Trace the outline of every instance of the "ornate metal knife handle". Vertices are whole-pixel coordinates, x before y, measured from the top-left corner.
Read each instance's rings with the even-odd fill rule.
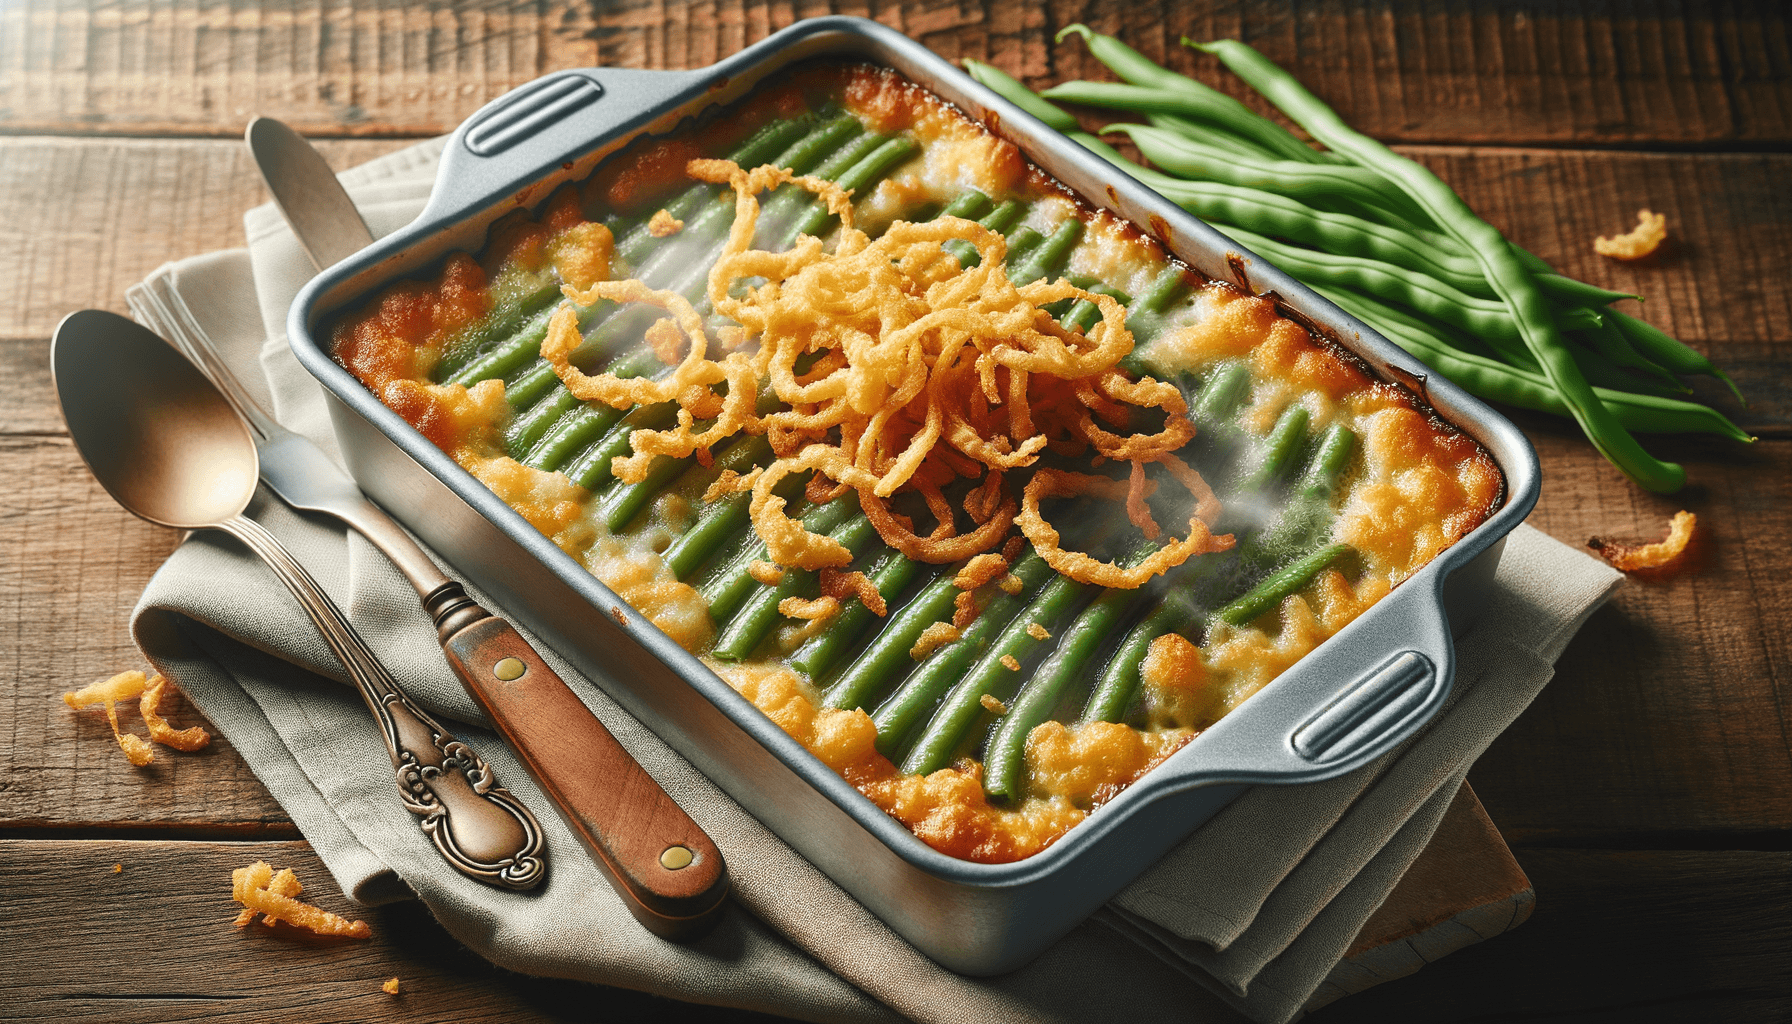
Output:
[[[396,772],[403,805],[422,818],[421,827],[452,866],[462,874],[488,884],[514,890],[533,889],[545,876],[544,834],[532,813],[496,782],[488,765],[408,698],[332,600],[274,536],[252,520],[238,515],[219,527],[245,543],[263,559],[290,590],[344,666],[379,723]]]

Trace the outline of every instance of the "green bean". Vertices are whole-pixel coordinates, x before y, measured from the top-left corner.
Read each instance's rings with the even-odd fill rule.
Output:
[[[1477,397],[1554,415],[1572,416],[1567,404],[1543,376],[1440,343],[1422,326],[1397,317],[1363,297],[1342,291],[1322,288],[1317,291],[1377,330],[1405,350],[1425,362]],[[1627,429],[1638,433],[1701,433],[1722,436],[1746,443],[1755,440],[1726,417],[1706,405],[1595,386],[1594,394]]]
[[[1117,626],[1133,609],[1151,597],[1149,591],[1110,588],[1103,591],[1055,639],[1055,647],[1016,695],[994,726],[983,756],[985,793],[1012,800],[1024,796],[1025,768],[1025,744],[1028,734],[1051,715],[1072,683],[1083,678],[1085,666]],[[1124,562],[1130,568],[1159,550],[1153,541],[1136,545]],[[1024,614],[1023,632],[1034,621]]]
[[[1050,103],[1039,98],[1022,83],[991,65],[965,58],[962,63],[968,73],[980,83],[1055,130],[1065,132],[1076,130],[1079,124],[1074,116]]]
[[[1060,319],[1061,324],[1068,329],[1086,332],[1103,319],[1100,305],[1087,299],[1077,299],[1066,311]],[[1115,299],[1124,309],[1132,303],[1132,298],[1125,293],[1104,284],[1077,285],[1097,295],[1105,295]]]
[[[1280,605],[1284,599],[1308,584],[1322,571],[1338,559],[1354,549],[1348,544],[1334,542],[1293,563],[1268,577],[1246,594],[1220,609],[1216,618],[1235,626],[1242,626]]]
[[[786,568],[782,579],[777,585],[763,588],[750,596],[740,610],[728,620],[711,651],[711,656],[724,661],[738,661],[750,656],[783,617],[778,606],[786,598],[804,596],[806,591],[812,591],[816,574],[808,570]],[[869,521],[861,514],[851,518],[828,534],[856,556],[878,536]]]
[[[838,185],[849,194],[857,193],[915,155],[921,147],[915,140],[906,136],[899,136],[881,144],[838,178]],[[787,230],[783,239],[785,246],[793,244],[795,239],[804,235],[819,236],[826,227],[835,220],[823,201],[818,199],[813,202],[796,223]]]
[[[1012,266],[1016,261],[1025,259],[1027,255],[1045,241],[1045,237],[1031,227],[1021,226],[1008,235],[1007,261]]]
[[[661,456],[651,462],[646,475],[640,480],[632,482],[615,481],[599,495],[595,509],[612,533],[619,532],[677,477],[690,468],[685,460]],[[617,446],[626,445],[634,429],[654,429],[646,421],[621,433]],[[713,419],[695,422],[693,429],[698,431],[707,430],[713,423]],[[656,407],[637,407],[638,411],[653,411]]]
[[[1254,159],[1280,159],[1282,155],[1264,148],[1211,124],[1204,125],[1192,119],[1174,114],[1158,113],[1147,113],[1145,117],[1147,125],[1173,132],[1183,138]]]
[[[897,672],[914,664],[908,654],[928,626],[946,619],[954,612],[956,598],[962,591],[955,585],[953,573],[944,573],[928,585],[905,606],[897,610],[860,655],[831,686],[824,696],[825,707],[851,709],[866,706]]]
[[[1152,643],[1160,636],[1185,628],[1195,613],[1184,595],[1172,592],[1166,595],[1162,604],[1127,632],[1099,676],[1080,717],[1081,722],[1121,722],[1141,681],[1141,665]]]
[[[559,282],[552,273],[528,276],[540,278],[522,293],[497,301],[493,310],[446,345],[442,356],[430,371],[431,379],[443,381],[453,377],[470,362],[477,361],[495,346],[501,346],[506,340],[527,329],[533,319],[539,319],[560,296]],[[501,375],[501,370],[475,379]],[[495,282],[492,291],[498,292],[500,282]]]
[[[1322,434],[1315,455],[1295,488],[1297,496],[1329,502],[1349,465],[1356,446],[1357,436],[1352,430],[1341,424],[1333,424]]]
[[[582,402],[560,418],[545,432],[519,461],[534,468],[550,471],[558,469],[588,445],[605,435],[623,418],[627,411],[596,403]],[[661,366],[651,350],[641,349],[618,358],[605,368],[605,372],[626,378],[640,377]]]
[[[1580,331],[1576,336],[1594,351],[1616,366],[1635,371],[1678,393],[1689,394],[1691,389],[1670,372],[1638,353],[1607,312],[1607,319],[1597,328]]]
[[[525,458],[543,436],[564,416],[581,407],[580,400],[562,387],[535,404],[523,415],[513,420],[505,430],[503,440],[506,451],[519,461]]]
[[[577,455],[564,470],[566,476],[581,487],[596,492],[613,479],[612,463],[615,458],[631,453],[630,437],[636,429],[660,430],[670,427],[675,421],[677,406],[669,402],[635,407],[630,411],[596,442]]]
[[[999,204],[987,214],[978,220],[979,225],[1000,234],[1007,235],[1025,212],[1025,204],[1011,198]],[[942,248],[956,257],[964,268],[977,266],[981,260],[981,253],[970,243],[961,239],[952,239],[942,244]]]
[[[774,120],[752,134],[738,146],[727,154],[726,158],[744,167],[754,167],[766,162],[797,141],[813,124],[813,117]],[[618,239],[615,252],[626,262],[634,264],[660,241],[644,223]],[[683,219],[698,209],[719,191],[714,185],[699,185],[688,189],[665,207],[672,216]]]
[[[1501,300],[1510,308],[1528,348],[1585,433],[1605,457],[1648,490],[1665,493],[1679,490],[1685,479],[1684,468],[1649,456],[1597,396],[1564,343],[1550,307],[1528,269],[1497,230],[1478,217],[1449,187],[1428,170],[1349,128],[1339,117],[1279,67],[1248,46],[1232,39],[1202,45],[1184,42],[1216,56],[1321,143],[1365,168],[1374,168],[1419,204],[1437,225],[1456,238],[1477,259]]]
[[[1010,280],[1017,285],[1023,285],[1046,277],[1061,265],[1080,238],[1084,229],[1083,221],[1072,215],[1061,222],[1045,240],[1022,256],[1018,262],[1010,260]]]
[[[728,621],[756,586],[761,586],[749,573],[751,563],[765,558],[767,552],[763,543],[753,543],[698,588],[709,607],[712,618],[719,623]],[[848,493],[808,512],[801,519],[804,529],[812,533],[829,533],[860,512],[856,492]]]
[[[1001,593],[995,596],[972,623],[965,627],[960,638],[935,651],[911,672],[898,689],[871,715],[878,731],[877,750],[894,760],[905,738],[932,712],[941,699],[991,641],[1027,606],[1031,596],[1050,579],[1060,579],[1038,554],[1030,550],[1009,570],[1022,584],[1018,594]],[[907,657],[908,649],[887,649],[885,657]]]
[[[1241,362],[1228,362],[1215,369],[1201,389],[1189,411],[1189,417],[1201,432],[1219,432],[1231,427],[1233,414],[1249,393],[1251,378],[1248,368]]]
[[[832,623],[822,632],[805,643],[790,659],[790,664],[814,681],[820,681],[852,644],[860,637],[876,616],[857,598],[850,600]],[[908,558],[893,550],[886,549],[866,571],[873,585],[887,605],[922,572],[923,563]]]
[[[1379,211],[1402,221],[1424,223],[1424,212],[1400,193],[1390,193],[1382,176],[1366,168],[1337,164],[1312,164],[1299,161],[1248,158],[1183,138],[1172,132],[1144,125],[1120,123],[1107,126],[1102,132],[1127,135],[1149,161],[1172,174],[1250,187],[1306,199],[1344,201]]]
[[[1058,42],[1070,33],[1081,35],[1095,57],[1134,87],[1147,87],[1140,92],[1158,94],[1159,107],[1136,107],[1106,99],[1083,101],[1100,105],[1178,113],[1222,126],[1229,132],[1246,139],[1286,159],[1317,163],[1331,158],[1312,149],[1276,123],[1251,110],[1236,99],[1195,80],[1167,70],[1114,37],[1097,34],[1077,23],[1058,32]]]
[[[1714,365],[1705,356],[1645,321],[1617,311],[1610,312],[1616,326],[1641,354],[1674,373],[1713,376],[1723,381],[1744,407],[1748,404],[1734,381],[1722,370]]]
[[[789,225],[797,219],[814,199],[814,194],[800,185],[786,183],[778,188],[762,205],[754,243],[763,248],[779,248]],[[886,142],[890,137],[875,133],[865,133],[855,137],[834,153],[815,170],[814,175],[832,181]]]
[[[433,372],[440,377],[442,383],[469,386],[484,380],[503,377],[520,367],[538,354],[540,342],[545,336],[549,321],[556,310],[551,307],[541,310],[519,326],[513,334],[490,350],[474,355],[456,365],[440,365]]]
[[[1038,639],[1030,629],[1035,623],[1052,632],[1059,628],[1059,623],[1073,613],[1093,587],[1065,576],[1054,575],[1040,591],[1038,596],[1003,628],[967,674],[947,692],[901,766],[901,773],[926,775],[950,765],[953,755],[978,719],[987,713],[981,698],[1007,695],[1023,677],[1024,664],[1048,642]]]
[[[1365,258],[1327,256],[1279,244],[1247,230],[1228,228],[1235,239],[1309,285],[1326,284],[1349,287],[1405,304],[1483,339],[1512,364],[1531,370],[1538,365],[1524,344],[1521,328],[1513,319],[1505,303],[1474,298],[1429,275]],[[1596,328],[1601,322],[1593,311],[1580,308],[1554,311],[1554,317],[1565,328]]]
[[[1129,315],[1146,314],[1160,314],[1173,295],[1183,286],[1187,273],[1187,269],[1179,265],[1172,264],[1161,269],[1147,287],[1138,297],[1137,305],[1129,308]]]
[[[663,562],[676,578],[683,580],[719,551],[730,538],[741,535],[749,520],[751,492],[743,492],[726,496],[707,507],[692,527],[673,542],[662,555]],[[774,486],[773,493],[790,501],[801,491],[801,478],[793,473],[785,477]]]
[[[1264,456],[1258,467],[1242,484],[1243,488],[1253,490],[1273,484],[1281,477],[1306,438],[1310,414],[1303,405],[1296,403],[1288,406],[1278,418],[1264,444]]]

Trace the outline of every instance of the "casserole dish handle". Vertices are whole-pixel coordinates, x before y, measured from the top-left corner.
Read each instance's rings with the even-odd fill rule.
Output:
[[[1224,717],[1165,765],[1168,784],[1178,788],[1227,782],[1280,783],[1317,781],[1349,772],[1399,745],[1429,723],[1450,695],[1454,672],[1454,649],[1450,625],[1436,590],[1438,575],[1427,574],[1396,588],[1382,602],[1393,606],[1381,615],[1361,617],[1324,644],[1325,657],[1307,657],[1250,699],[1262,714]]]
[[[431,224],[456,218],[474,197],[498,197],[510,191],[518,206],[527,206],[543,193],[537,189],[542,168],[557,165],[570,175],[575,161],[589,153],[603,139],[625,137],[652,120],[649,112],[674,106],[707,90],[714,71],[651,71],[634,69],[582,68],[556,72],[519,87],[490,102],[462,123],[444,148],[432,193],[418,222]]]

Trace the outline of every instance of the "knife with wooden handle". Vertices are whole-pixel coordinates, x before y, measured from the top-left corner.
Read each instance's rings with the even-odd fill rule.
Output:
[[[511,625],[471,600],[386,513],[366,498],[350,478],[307,439],[278,425],[257,406],[213,353],[200,353],[195,361],[220,384],[257,435],[263,481],[292,507],[336,515],[384,552],[414,586],[437,629],[450,666],[556,805],[557,810],[598,862],[635,917],[653,933],[677,942],[698,939],[719,920],[730,885],[725,863],[717,846],[622,746]],[[278,121],[257,117],[244,136],[278,208],[320,271],[372,243],[371,233],[323,158],[300,136]]]

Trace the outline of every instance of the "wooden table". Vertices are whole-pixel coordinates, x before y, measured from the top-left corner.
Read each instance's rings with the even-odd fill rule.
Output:
[[[1347,2],[1099,4],[997,0],[833,6],[755,0],[339,2],[14,0],[0,8],[0,480],[0,817],[0,1003],[23,1017],[294,1019],[658,1019],[676,1007],[649,997],[507,975],[461,950],[414,904],[372,912],[379,942],[321,957],[231,930],[222,873],[255,857],[297,865],[331,908],[346,909],[292,825],[228,744],[128,770],[98,714],[73,715],[55,698],[64,690],[139,663],[126,629],[135,596],[178,538],[122,513],[86,474],[58,419],[47,374],[47,338],[62,314],[88,305],[123,310],[123,289],[163,261],[243,243],[240,211],[265,199],[238,137],[251,114],[276,115],[315,137],[339,168],[449,129],[484,101],[547,70],[583,64],[681,68],[709,63],[802,16],[834,12],[873,15],[947,56],[986,59],[1036,85],[1106,75],[1077,42],[1052,43],[1056,28],[1082,19],[1237,95],[1218,66],[1174,46],[1179,37],[1243,36],[1292,69],[1357,127],[1410,149],[1507,234],[1576,277],[1647,296],[1644,315],[1729,367],[1754,404],[1732,414],[1761,440],[1749,447],[1670,437],[1649,445],[1689,467],[1683,494],[1656,498],[1629,484],[1561,420],[1517,414],[1542,456],[1547,481],[1533,524],[1574,545],[1594,534],[1653,537],[1682,506],[1701,517],[1695,572],[1668,581],[1629,583],[1568,649],[1553,685],[1476,766],[1470,780],[1536,885],[1539,909],[1523,928],[1320,1012],[1317,1020],[1784,1020],[1792,1018],[1792,346],[1792,21],[1775,4],[1645,5],[1631,13]],[[1674,243],[1664,258],[1630,267],[1595,257],[1590,239],[1626,229],[1642,205],[1667,214]],[[420,996],[393,1000],[376,989],[391,974]],[[698,1009],[696,1019],[740,1020],[748,1015]]]

